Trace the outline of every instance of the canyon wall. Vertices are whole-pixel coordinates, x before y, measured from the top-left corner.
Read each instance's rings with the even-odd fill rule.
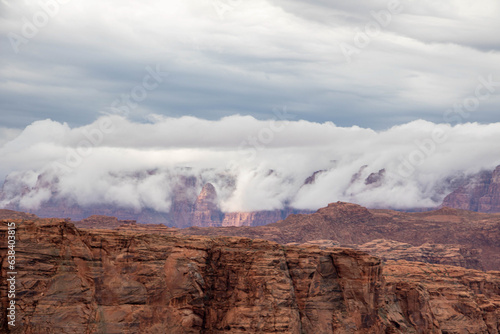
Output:
[[[468,210],[491,213],[496,213],[500,212],[500,165],[493,171],[484,171],[473,176],[463,185],[444,198],[442,206],[445,206],[460,209]]]
[[[500,326],[500,273],[475,271],[456,267],[400,262],[383,263],[377,258],[352,249],[286,246],[267,241],[235,237],[184,236],[171,229],[148,233],[146,228],[122,228],[118,230],[78,229],[70,222],[58,219],[27,220],[17,220],[16,268],[17,272],[17,310],[16,327],[7,326],[5,313],[8,300],[6,294],[6,248],[3,242],[0,251],[2,268],[0,296],[2,333],[118,333],[312,333],[449,333],[498,333]],[[0,228],[0,240],[6,240],[6,225],[3,221]]]

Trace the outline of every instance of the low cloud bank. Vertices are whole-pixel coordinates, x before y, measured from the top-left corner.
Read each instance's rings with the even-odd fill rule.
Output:
[[[189,177],[196,179],[192,191],[194,197],[206,181],[213,183],[217,190],[222,211],[272,210],[290,206],[300,209],[315,209],[338,200],[358,203],[365,206],[404,209],[437,206],[457,181],[484,169],[491,169],[500,164],[500,123],[487,124],[468,123],[453,126],[422,121],[416,121],[380,131],[356,127],[339,127],[331,123],[317,123],[305,121],[291,121],[279,116],[274,120],[262,121],[252,117],[235,115],[212,121],[192,117],[170,118],[151,116],[148,123],[136,123],[120,116],[105,116],[86,126],[73,128],[64,123],[47,120],[35,122],[19,133],[9,129],[0,129],[0,177],[5,180],[0,201],[2,208],[14,205],[24,209],[35,209],[47,201],[65,200],[83,206],[102,204],[141,210],[147,208],[162,212],[169,211],[178,186]]]

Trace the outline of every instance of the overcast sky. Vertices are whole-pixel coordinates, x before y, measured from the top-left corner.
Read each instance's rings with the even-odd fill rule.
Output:
[[[104,113],[120,113],[137,122],[147,122],[150,114],[177,117],[188,115],[211,120],[234,114],[251,115],[258,119],[274,118],[273,110],[285,108],[296,118],[316,122],[330,121],[339,126],[357,125],[378,130],[420,119],[442,124],[447,110],[455,104],[468,103],[473,112],[453,119],[457,122],[497,122],[500,103],[500,84],[481,90],[490,94],[480,100],[473,98],[482,79],[500,83],[500,2],[496,0],[401,0],[395,11],[389,1],[291,0],[186,0],[182,1],[132,0],[44,0],[40,1],[0,0],[0,129],[9,138],[8,129],[23,128],[37,120],[49,119],[75,126],[88,125]],[[135,93],[136,100],[130,100],[128,106],[119,100],[121,95]],[[146,77],[157,68],[162,77]],[[390,17],[386,15],[389,7],[394,10]]]

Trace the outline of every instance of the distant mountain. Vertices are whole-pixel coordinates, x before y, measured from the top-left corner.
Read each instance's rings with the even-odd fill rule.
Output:
[[[472,176],[461,186],[454,191],[445,198],[442,205],[444,206],[467,210],[490,213],[496,213],[500,212],[500,165],[493,171],[484,171]]]
[[[142,198],[139,202],[135,199],[127,201],[130,191],[126,194],[117,190],[111,192],[108,188],[94,189],[95,185],[88,185],[88,195],[78,197],[79,191],[69,190],[72,186],[58,176],[47,174],[14,173],[7,177],[0,192],[0,208],[32,213],[42,217],[61,217],[79,221],[94,215],[114,216],[121,220],[134,220],[141,223],[158,224],[182,228],[194,226],[205,227],[234,226],[260,226],[283,220],[290,214],[309,213],[314,211],[293,208],[293,201],[285,201],[280,209],[243,212],[228,212],[221,209],[221,204],[237,190],[235,178],[230,174],[210,172],[210,178],[183,170],[167,172],[154,170],[126,174],[108,175],[118,189],[144,184]],[[472,175],[459,174],[450,176],[440,182],[428,193],[433,199],[430,203],[436,203],[434,207],[423,207],[406,208],[407,212],[420,212],[437,208],[443,197],[442,207],[446,207],[490,213],[500,212],[500,166],[493,171],[485,171]],[[362,196],[368,192],[378,192],[376,208],[390,208],[389,204],[384,206],[384,193],[389,192],[391,179],[385,169],[372,169],[362,165],[357,172],[347,176],[347,196]],[[299,192],[303,190],[309,191],[316,186],[323,186],[329,170],[318,170],[298,183]],[[169,191],[158,192],[159,184]],[[275,172],[270,169],[268,177],[274,177]],[[276,194],[280,193],[280,186],[276,186]],[[148,205],[140,201],[148,199]],[[152,179],[155,183],[155,187],[151,188]]]
[[[282,209],[247,212],[221,212],[218,195],[214,185],[196,176],[172,175],[169,186],[172,187],[169,210],[165,211],[144,207],[137,209],[131,205],[127,207],[121,204],[107,204],[109,203],[81,205],[73,199],[61,194],[58,185],[59,180],[45,175],[40,175],[34,187],[28,189],[20,179],[24,176],[17,177],[11,177],[6,179],[0,193],[0,203],[4,203],[2,208],[22,212],[27,211],[42,218],[57,217],[68,218],[75,221],[80,221],[92,216],[111,216],[121,220],[134,220],[141,223],[160,224],[181,228],[193,226],[213,227],[218,226],[260,226],[286,218],[289,214],[298,213],[308,213],[313,212],[308,210],[299,210],[288,207]],[[35,208],[30,210],[23,207],[29,201],[43,195],[48,198]],[[142,175],[133,175],[137,182],[141,181]],[[226,183],[231,183],[230,177],[220,176],[227,179]],[[159,197],[158,201],[167,201]]]

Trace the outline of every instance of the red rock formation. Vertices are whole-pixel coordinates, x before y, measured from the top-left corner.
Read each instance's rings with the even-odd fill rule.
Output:
[[[15,328],[8,328],[5,315],[8,299],[6,293],[6,246],[0,248],[2,267],[0,298],[0,330],[4,333],[83,333],[294,333],[358,333],[363,334],[402,333],[497,333],[500,323],[500,272],[485,273],[456,267],[400,262],[389,263],[385,268],[379,259],[351,249],[284,246],[266,241],[241,238],[209,238],[198,236],[182,236],[175,232],[160,234],[139,233],[133,230],[78,230],[70,222],[58,220],[40,220],[29,222],[17,221],[17,315]],[[0,229],[0,240],[6,240],[6,225],[2,222]]]
[[[419,328],[416,333],[500,333],[500,286],[497,282],[500,278],[500,272],[490,272],[486,273],[452,266],[436,265],[416,262],[396,261],[389,261],[384,267],[384,276],[387,283],[387,296],[395,295],[400,302],[401,312],[407,316],[404,321],[397,321],[398,314],[388,314],[399,326],[400,330],[408,326],[403,332],[411,333],[411,325]]]
[[[168,225],[182,228],[192,226],[192,215],[194,208],[196,196],[198,195],[194,190],[197,185],[197,179],[193,176],[179,176],[174,188],[171,208],[168,216],[170,217]],[[143,222],[156,223],[163,223],[160,221],[149,220]]]
[[[295,242],[301,244],[309,241],[322,239],[335,240],[346,246],[354,244],[359,245],[378,239],[387,239],[418,246],[426,243],[458,246],[464,250],[476,251],[481,263],[475,268],[483,267],[487,270],[500,270],[500,216],[496,214],[488,214],[445,208],[433,211],[416,213],[407,213],[389,210],[369,210],[361,206],[354,204],[339,202],[330,204],[312,214],[303,214],[291,215],[282,221],[264,226],[252,227],[222,227],[215,229],[184,229],[179,233],[193,234],[239,236],[254,238],[260,238],[284,244]]]
[[[193,226],[258,226],[272,223],[285,218],[290,214],[299,212],[310,213],[310,210],[297,210],[290,208],[285,208],[281,210],[245,212],[234,212],[224,213],[220,210],[215,189],[212,184],[208,183],[200,190],[199,179],[195,176],[178,175],[173,177],[171,203],[169,212],[161,212],[148,208],[138,209],[121,207],[114,205],[98,205],[80,206],[73,200],[59,196],[53,196],[42,204],[40,208],[30,211],[41,217],[62,217],[71,219],[75,221],[81,221],[91,216],[111,216],[121,220],[133,220],[143,223],[149,223],[162,224],[182,228]],[[34,189],[48,190],[52,195],[57,194],[57,185],[50,182],[58,182],[42,175],[40,176]],[[21,188],[14,180],[7,179],[0,194],[0,199],[8,197],[7,192],[11,195]],[[23,210],[15,201],[7,203],[6,208],[14,210]],[[231,182],[227,181],[226,187],[232,187]],[[27,193],[34,190],[25,188],[24,192]]]
[[[316,246],[322,249],[333,247],[348,247],[363,251],[375,256],[385,261],[390,260],[400,260],[422,262],[433,264],[440,264],[458,266],[470,269],[484,270],[483,269],[479,256],[480,251],[462,246],[458,245],[452,245],[434,244],[426,243],[420,246],[416,246],[391,240],[379,239],[360,245],[343,245],[337,241],[325,239],[326,240],[313,240],[302,243],[290,243],[286,244],[291,246],[312,247]]]
[[[259,225],[263,225],[275,222],[282,219],[281,210],[277,210],[273,211],[266,211],[244,212],[232,212],[224,214],[224,218],[221,225],[224,226],[254,226],[254,222],[259,222]]]
[[[370,254],[378,257],[384,260],[401,260],[423,262],[433,264],[440,264],[458,266],[471,269],[483,270],[481,262],[479,258],[480,251],[476,249],[459,245],[447,244],[438,244],[426,243],[416,246],[391,240],[377,239],[361,245],[353,245],[353,248],[364,251]]]
[[[442,206],[475,211],[491,213],[500,212],[500,165],[492,172],[484,171],[472,177],[469,182],[454,191],[443,199]]]
[[[224,217],[222,222],[222,226],[260,226],[265,225],[279,221],[286,218],[291,214],[296,214],[300,213],[304,214],[313,213],[309,210],[300,210],[289,208],[279,210],[258,211],[248,212],[232,212],[224,213]]]
[[[195,203],[193,212],[191,220],[191,226],[220,226],[221,224],[223,215],[219,208],[217,195],[216,191],[214,187],[211,183],[206,183],[203,187]]]
[[[0,219],[35,219],[39,218],[36,215],[22,212],[19,212],[11,210],[0,209]]]
[[[93,229],[97,228],[106,229],[114,229],[119,227],[125,224],[135,224],[136,222],[132,220],[119,220],[115,217],[96,215],[94,215],[80,221],[74,222],[75,226],[79,228],[89,228]]]

